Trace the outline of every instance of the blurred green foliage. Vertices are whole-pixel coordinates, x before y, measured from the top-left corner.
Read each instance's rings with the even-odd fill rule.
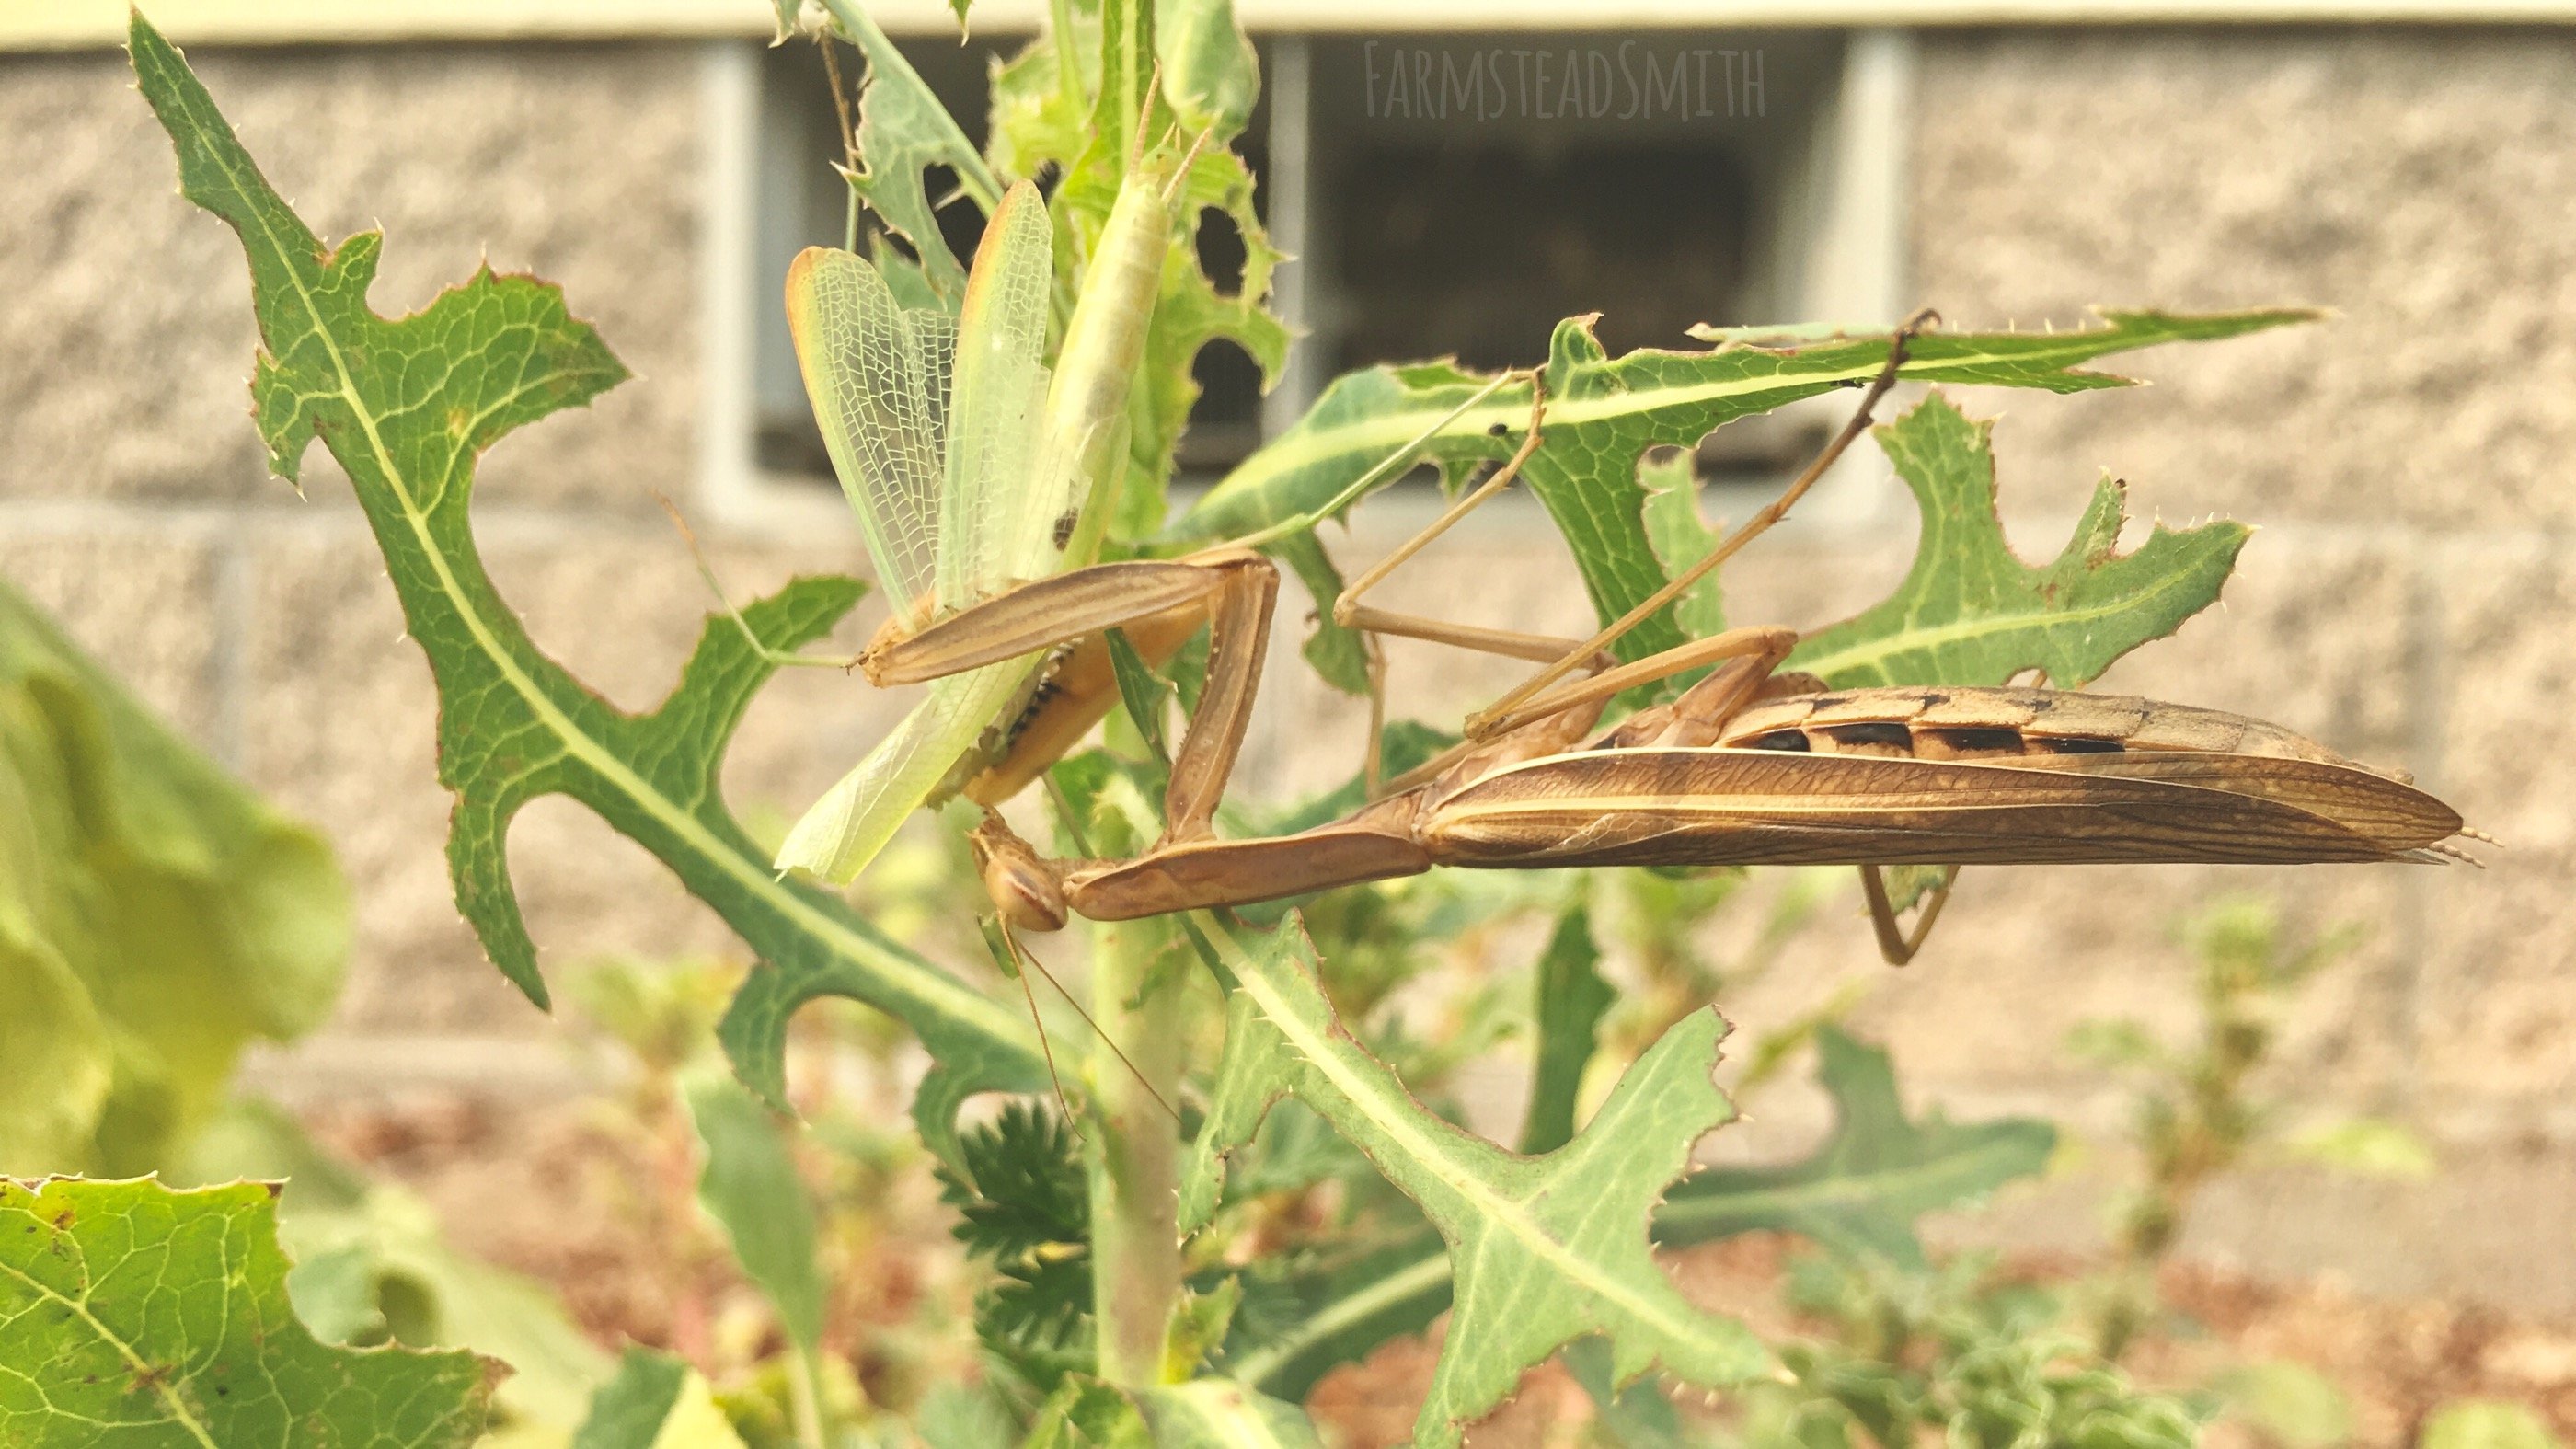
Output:
[[[0,1172],[129,1175],[156,1168],[220,1107],[235,1062],[247,1042],[293,1040],[325,1019],[338,997],[352,933],[348,887],[328,847],[315,832],[277,812],[157,719],[11,585],[0,579],[0,1062]]]

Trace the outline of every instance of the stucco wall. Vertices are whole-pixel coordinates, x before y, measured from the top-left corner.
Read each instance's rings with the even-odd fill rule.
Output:
[[[2281,1081],[2318,1110],[2394,1112],[2422,1125],[2455,1169],[2440,1183],[2388,1186],[2279,1170],[2231,1180],[2195,1226],[2194,1250],[2292,1271],[2336,1268],[2387,1291],[2475,1292],[2518,1305],[2576,1309],[2566,1229],[2576,1188],[2576,985],[2563,969],[2576,916],[2576,757],[2563,747],[2576,576],[2559,461],[2576,441],[2576,38],[2562,31],[2237,31],[1924,35],[1912,147],[1911,292],[1960,324],[2073,322],[2086,304],[2333,305],[2333,323],[2135,361],[2157,388],[2070,398],[1966,392],[1971,411],[1995,413],[2011,524],[2025,554],[2053,553],[2099,469],[2121,473],[2142,518],[2229,513],[2261,524],[2226,603],[2103,683],[2273,717],[2365,758],[2407,766],[2512,845],[2492,871],[1972,871],[1922,962],[1891,976],[1842,906],[1785,968],[1727,1004],[1750,1030],[1783,1021],[1859,977],[1874,987],[1859,1024],[1895,1042],[1912,1090],[1963,1115],[2038,1108],[2108,1127],[2117,1102],[2060,1049],[2082,1018],[2120,1013],[2181,1026],[2191,965],[2167,927],[2222,888],[2275,893],[2299,930],[2356,921],[2365,944],[2309,993],[2288,1032]],[[172,195],[169,153],[114,57],[0,58],[0,564],[208,747],[334,836],[360,890],[361,932],[353,983],[332,1032],[273,1073],[467,1074],[540,1057],[507,1044],[548,1030],[482,961],[447,898],[428,682],[343,483],[315,449],[303,501],[264,473],[240,388],[254,342],[231,237]],[[491,570],[540,643],[627,708],[665,689],[706,602],[649,492],[696,489],[704,88],[694,48],[639,46],[201,54],[196,61],[256,154],[325,236],[381,224],[390,234],[376,305],[408,310],[482,259],[554,277],[640,376],[594,406],[511,437],[485,463],[476,506]],[[544,958],[728,948],[727,936],[632,847],[555,801],[523,816],[512,849]],[[1581,593],[1535,515],[1507,510],[1391,588],[1389,600],[1559,632],[1581,617]],[[838,675],[795,674],[756,707],[727,778],[738,801],[792,809],[888,722],[888,704]],[[1814,625],[1868,601],[1903,569],[1904,528],[1792,527],[1733,571],[1738,616]],[[1275,783],[1328,776],[1354,756],[1356,718],[1304,679],[1283,648],[1245,777]],[[854,567],[855,538],[717,536],[717,563],[742,595],[807,569]],[[1399,649],[1399,698],[1441,718],[1510,676]],[[2089,1242],[2097,1222],[2082,1182],[2013,1207],[2007,1225],[2022,1240]],[[1371,510],[1353,557],[1405,531],[1402,503]],[[1745,1140],[1778,1144],[1813,1123],[1787,1105]]]
[[[2357,755],[2402,765],[2508,843],[2491,870],[2279,872],[2286,897],[2314,921],[2357,920],[2369,934],[2360,956],[2322,983],[2292,1033],[2282,1082],[2353,1107],[2411,1115],[2439,1141],[2454,1173],[2443,1186],[2398,1190],[2285,1174],[2238,1184],[2203,1226],[2277,1262],[2324,1266],[2340,1241],[2350,1272],[2392,1288],[2439,1281],[2520,1301],[2571,1300],[2576,1073],[2574,757],[2557,742],[2576,697],[2565,654],[2576,573],[2564,476],[2576,439],[2576,335],[2576,38],[2564,31],[2242,30],[2209,33],[1953,34],[1924,41],[1911,215],[1917,292],[1962,323],[2066,319],[2087,303],[2220,307],[2293,302],[2334,308],[2331,322],[2211,348],[2170,350],[2144,364],[2155,391],[2057,400],[1973,396],[2008,416],[1997,437],[2007,496],[2069,508],[2100,468],[2132,479],[2137,510],[2180,521],[2223,512],[2261,525],[2221,610],[2103,681],[2279,719]],[[1960,1080],[2044,1081],[2027,1025],[2097,993],[2173,992],[2184,980],[2174,952],[2105,949],[2122,921],[2151,920],[2196,873],[2144,872],[2080,881],[2029,876],[2034,909],[2009,918],[2018,990],[1985,1000],[1954,971],[1883,1002],[1958,1046]]]

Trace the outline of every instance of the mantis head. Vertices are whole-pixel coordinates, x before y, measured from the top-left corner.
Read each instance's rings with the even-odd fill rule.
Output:
[[[1068,917],[1061,877],[1056,867],[1012,831],[1000,815],[989,810],[968,838],[985,887],[1001,918],[1015,929],[1043,933],[1061,930]]]

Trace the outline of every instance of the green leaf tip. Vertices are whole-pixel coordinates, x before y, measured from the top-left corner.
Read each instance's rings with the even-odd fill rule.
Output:
[[[497,275],[484,265],[467,284],[441,292],[423,312],[389,323],[365,305],[381,253],[381,233],[359,232],[335,248],[326,246],[273,190],[181,55],[138,11],[131,19],[129,47],[139,86],[175,142],[184,196],[229,223],[245,242],[264,345],[252,382],[254,417],[278,476],[295,480],[305,444],[324,429],[347,429],[387,474],[417,483],[422,508],[432,511],[452,489],[460,503],[474,459],[505,433],[559,409],[582,404],[630,376],[588,325],[570,317],[558,288],[529,277]],[[416,415],[426,423],[392,436],[367,424],[388,415]],[[406,361],[454,356],[470,352],[472,367],[403,366]]]
[[[485,573],[470,527],[469,502],[476,458],[507,432],[592,397],[627,374],[550,284],[481,270],[412,316],[387,321],[365,305],[382,239],[369,232],[327,249],[268,183],[176,50],[137,16],[131,50],[139,86],[173,140],[184,194],[234,226],[246,253],[263,349],[254,382],[255,417],[280,471],[291,472],[305,443],[318,436],[349,476],[403,608],[408,635],[426,654],[439,693],[439,779],[455,796],[447,853],[459,908],[498,968],[541,1007],[549,998],[509,875],[503,841],[512,816],[531,799],[567,794],[654,855],[747,942],[758,958],[719,1030],[739,1077],[774,1105],[782,1101],[785,1024],[798,1006],[820,995],[850,995],[908,1022],[937,1062],[915,1105],[932,1149],[954,1151],[954,1125],[942,1115],[975,1091],[1035,1091],[1046,1083],[1033,1029],[1013,1012],[885,936],[838,897],[779,877],[720,798],[722,755],[754,692],[776,669],[774,656],[825,635],[861,596],[848,578],[800,578],[733,617],[711,617],[670,696],[646,715],[616,710],[539,650]]]
[[[288,1263],[276,1242],[276,1184],[248,1183],[177,1192],[156,1182],[55,1179],[32,1183],[0,1179],[0,1363],[39,1372],[0,1374],[0,1443],[93,1443],[105,1438],[210,1444],[285,1443],[420,1449],[474,1444],[486,1430],[491,1392],[507,1368],[469,1352],[339,1348],[322,1344],[295,1317],[285,1288]]]
[[[2225,519],[2178,532],[2158,524],[2146,542],[2130,554],[2117,551],[2126,516],[2123,484],[2103,478],[2068,544],[2056,559],[2037,568],[2023,563],[2007,544],[1998,512],[1990,420],[1971,420],[1937,392],[1895,422],[1875,429],[1878,441],[1919,506],[1923,525],[1914,566],[1891,596],[1860,615],[1809,635],[1788,662],[1839,687],[1905,684],[1998,685],[2025,670],[2039,669],[2055,688],[2082,688],[2130,650],[2169,633],[2216,600],[2251,530]]]

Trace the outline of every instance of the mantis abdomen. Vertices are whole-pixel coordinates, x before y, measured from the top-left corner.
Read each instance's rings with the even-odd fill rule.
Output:
[[[1095,920],[1251,902],[1444,866],[1494,868],[1625,865],[2441,862],[2455,857],[2441,842],[2463,831],[2457,812],[2401,780],[2345,760],[2305,737],[2248,717],[2130,698],[2021,689],[1925,688],[1825,692],[1764,700],[1726,723],[1720,742],[1709,746],[1623,745],[1616,727],[1593,745],[1407,791],[1344,821],[1283,840],[1197,842],[1143,859],[1076,870],[1065,881],[1075,909]]]

